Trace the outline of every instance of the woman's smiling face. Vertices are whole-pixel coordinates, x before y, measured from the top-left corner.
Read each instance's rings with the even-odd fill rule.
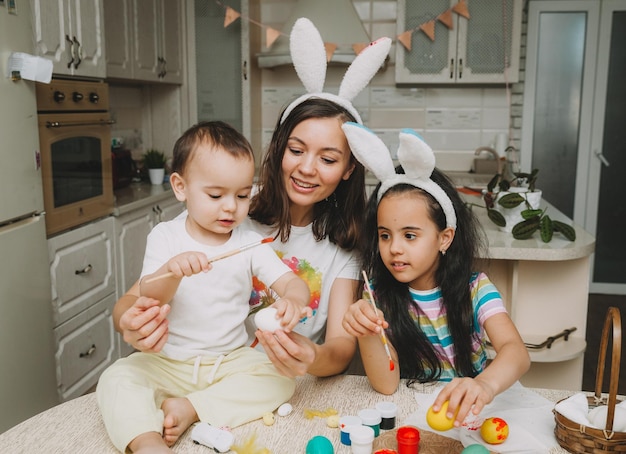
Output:
[[[282,160],[282,172],[286,190],[293,209],[302,208],[311,216],[305,216],[307,223],[311,221],[313,207],[316,203],[329,197],[335,190],[342,179],[347,180],[354,169],[354,164],[351,159],[351,152],[344,134],[341,128],[342,120],[338,118],[313,118],[301,122],[293,130],[290,136]]]

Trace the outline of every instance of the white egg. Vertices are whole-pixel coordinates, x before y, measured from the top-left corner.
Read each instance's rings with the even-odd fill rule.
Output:
[[[292,405],[288,403],[285,403],[280,406],[279,406],[277,410],[277,414],[282,417],[287,416],[291,413],[293,409]]]
[[[255,324],[257,328],[263,331],[268,331],[273,332],[282,328],[280,324],[280,320],[276,318],[276,309],[272,307],[268,307],[263,309],[262,309],[256,313],[254,318]]]
[[[606,422],[608,411],[608,406],[603,405],[590,409],[588,414],[588,418],[591,424],[595,427],[604,430],[606,427]],[[622,432],[626,431],[626,408],[616,405],[614,414],[613,431],[618,432]]]

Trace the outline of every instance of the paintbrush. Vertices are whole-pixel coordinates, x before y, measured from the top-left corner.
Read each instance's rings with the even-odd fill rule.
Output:
[[[365,283],[364,284],[369,296],[369,301],[371,304],[377,317],[379,316],[377,306],[375,301],[374,294],[370,285],[368,277],[365,271],[363,269],[362,273],[364,278]],[[389,359],[389,370],[392,371],[396,368],[392,358],[389,348],[387,338],[384,330],[381,326],[380,336],[386,352]]]
[[[264,244],[273,242],[275,238],[270,237],[242,246],[238,248],[213,257],[208,260],[208,263],[212,263],[232,256],[257,246]],[[175,276],[173,272],[169,272],[164,274],[153,277],[146,280],[143,282],[146,284],[157,281],[163,279]]]

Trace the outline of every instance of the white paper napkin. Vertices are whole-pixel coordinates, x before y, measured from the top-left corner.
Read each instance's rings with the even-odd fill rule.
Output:
[[[408,417],[405,423],[458,440],[465,446],[478,443],[483,445],[491,451],[501,453],[530,453],[537,454],[548,453],[559,446],[554,434],[555,421],[552,411],[554,404],[550,401],[517,383],[499,395],[476,416],[470,414],[465,420],[461,428],[454,428],[445,432],[440,432],[433,429],[426,423],[426,414],[442,387],[435,388],[431,394],[416,393],[415,397],[418,405],[418,410]],[[509,426],[509,436],[504,443],[497,445],[490,445],[483,441],[480,435],[480,426],[485,418],[497,416],[505,420]]]

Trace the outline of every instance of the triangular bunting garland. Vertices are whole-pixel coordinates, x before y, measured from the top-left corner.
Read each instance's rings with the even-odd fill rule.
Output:
[[[437,20],[438,20],[442,23],[449,29],[453,29],[452,11],[453,10],[449,9],[437,16]]]
[[[268,27],[266,31],[266,48],[270,48],[278,37],[280,36],[280,32],[277,30],[270,27]]]
[[[458,14],[466,18],[466,19],[470,19],[470,16],[468,8],[465,0],[460,0],[457,4],[452,7],[452,10]]]
[[[356,55],[360,54],[362,50],[369,46],[369,43],[356,43],[352,45],[352,48],[355,54]]]
[[[419,29],[423,32],[429,37],[431,41],[435,41],[435,20],[431,20],[419,26]]]
[[[412,43],[412,36],[413,30],[409,30],[404,32],[397,37],[399,42],[404,46],[406,50],[410,52],[411,51]]]
[[[335,51],[337,47],[337,45],[333,43],[326,43],[325,41],[324,45],[326,53],[326,56],[327,62],[330,62]]]
[[[240,13],[239,13],[230,7],[226,7],[226,10],[224,22],[224,28],[228,27],[229,25],[240,17]]]

